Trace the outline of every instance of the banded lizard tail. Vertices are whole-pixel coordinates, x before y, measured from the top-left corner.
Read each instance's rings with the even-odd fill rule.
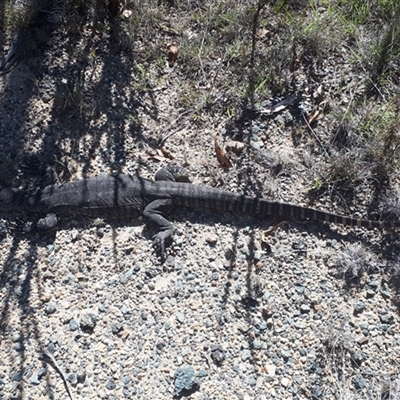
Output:
[[[56,226],[58,219],[57,215],[83,214],[90,217],[97,216],[130,218],[139,214],[158,225],[159,231],[155,236],[153,244],[157,252],[164,256],[166,240],[172,238],[174,231],[173,224],[162,214],[173,207],[185,207],[199,210],[208,209],[222,212],[226,211],[243,213],[263,217],[274,215],[285,218],[317,221],[368,228],[389,228],[400,227],[400,221],[378,221],[348,217],[301,206],[267,200],[263,198],[241,195],[209,187],[174,181],[180,170],[172,168],[157,172],[155,182],[138,176],[122,174],[97,176],[68,183],[51,185],[35,191],[28,191],[6,188],[0,189],[0,213],[38,214],[44,216],[35,224],[38,230],[47,230]]]

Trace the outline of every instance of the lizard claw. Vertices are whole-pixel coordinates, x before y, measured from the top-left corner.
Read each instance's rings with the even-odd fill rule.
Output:
[[[154,236],[153,243],[153,247],[157,255],[164,259],[165,257],[165,242],[163,238],[161,238],[158,234]]]
[[[153,242],[153,246],[157,254],[163,259],[165,259],[165,242],[168,240],[172,239],[173,232],[172,228],[167,230],[158,232],[154,237]]]

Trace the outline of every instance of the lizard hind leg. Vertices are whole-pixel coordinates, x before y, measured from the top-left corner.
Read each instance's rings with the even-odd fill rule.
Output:
[[[174,227],[172,223],[165,218],[162,214],[163,209],[167,210],[172,207],[172,203],[171,199],[165,198],[167,199],[158,199],[153,201],[146,206],[143,212],[144,217],[157,225],[160,231],[154,236],[153,246],[157,254],[159,254],[164,260],[165,256],[165,242],[172,240],[174,232]]]

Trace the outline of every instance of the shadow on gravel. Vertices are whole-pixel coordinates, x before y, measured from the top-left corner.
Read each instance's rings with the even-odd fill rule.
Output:
[[[40,282],[35,267],[37,260],[37,248],[33,240],[26,241],[18,232],[14,232],[14,238],[9,248],[4,262],[0,267],[0,285],[2,292],[0,331],[2,341],[11,343],[8,354],[1,354],[2,361],[8,366],[9,380],[8,391],[12,391],[13,398],[24,398],[26,394],[26,375],[33,367],[28,365],[26,343],[37,343],[40,349],[42,343],[37,321],[37,306],[32,301],[32,290],[35,288],[40,291]],[[29,105],[36,92],[29,69],[24,65],[17,66],[6,75],[0,78],[3,82],[1,86],[2,92],[0,103],[1,114],[0,121],[0,184],[9,185],[14,182],[18,174],[23,175],[24,166],[22,160],[26,160],[27,143],[28,139],[26,135],[30,129]],[[20,31],[22,54],[28,59],[34,55],[38,68],[45,57],[47,41],[51,34],[51,26],[45,22],[45,13],[34,13],[27,26]],[[0,17],[0,26],[5,26],[5,2],[1,2]],[[37,362],[40,356],[40,351],[33,355],[30,348],[29,357]],[[1,31],[1,44],[4,49],[5,32]],[[0,392],[4,392],[4,380],[0,385]],[[7,56],[3,51],[1,58]]]
[[[117,19],[104,15],[96,15],[97,20],[91,24],[89,15],[79,15],[80,20],[69,26],[62,25],[65,21],[49,21],[53,10],[49,8],[46,12],[37,13],[29,25],[31,35],[29,39],[34,45],[31,52],[9,73],[0,78],[1,97],[0,102],[0,185],[25,188],[44,185],[53,181],[55,176],[68,181],[74,161],[82,165],[84,173],[92,169],[95,158],[115,172],[123,169],[129,156],[135,157],[127,149],[127,142],[143,143],[147,140],[143,135],[138,109],[156,119],[158,115],[154,99],[148,96],[146,105],[132,87],[132,80],[137,74],[133,51],[121,49],[121,37],[125,34]],[[39,260],[38,254],[46,244],[36,242],[37,238],[13,232],[14,237],[0,266],[0,282],[2,293],[0,321],[0,336],[13,344],[8,353],[1,356],[8,367],[10,386],[13,390],[13,398],[25,398],[32,381],[37,376],[34,385],[45,379],[43,369],[49,364],[39,361],[44,343],[37,324],[43,313],[43,304],[33,303],[32,299],[40,299],[43,286],[37,265]],[[5,18],[5,2],[0,2],[0,45],[4,48],[5,33],[2,29]],[[27,354],[24,345],[28,342],[38,349],[37,354]],[[50,398],[55,397],[48,380],[45,389]],[[81,34],[88,25],[92,27],[90,33]],[[108,27],[104,36],[98,26]],[[32,360],[36,363],[34,369],[30,364]],[[47,2],[49,7],[53,7],[53,2]],[[0,382],[0,393],[4,386]],[[79,26],[74,33],[70,30]]]
[[[25,398],[25,387],[24,378],[31,376],[35,367],[31,365],[32,358],[35,362],[35,366],[37,366],[43,344],[40,331],[38,327],[38,315],[33,293],[37,290],[36,296],[40,295],[40,279],[36,266],[37,247],[32,241],[28,249],[24,248],[21,238],[14,238],[7,258],[2,266],[0,274],[0,285],[3,294],[1,306],[0,323],[0,334],[3,340],[12,343],[7,354],[2,354],[2,362],[8,364],[9,379],[11,383],[7,392],[11,389],[13,398]],[[28,343],[37,343],[37,354],[32,354],[32,349],[25,348]],[[0,387],[0,391],[4,392],[4,381],[2,380]]]

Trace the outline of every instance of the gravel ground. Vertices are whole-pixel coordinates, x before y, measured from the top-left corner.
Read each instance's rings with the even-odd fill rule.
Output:
[[[184,397],[192,399],[328,399],[377,398],[388,390],[400,390],[398,356],[400,352],[399,316],[390,268],[398,267],[397,239],[386,233],[295,221],[269,236],[264,232],[279,221],[273,218],[261,221],[249,216],[178,210],[171,215],[178,232],[163,264],[157,259],[150,244],[154,232],[141,221],[90,221],[79,218],[64,222],[55,234],[35,235],[11,229],[9,220],[2,220],[0,235],[0,399],[69,399],[68,386],[74,399],[168,399]],[[301,115],[298,110],[286,109],[267,118],[246,118],[242,124],[231,125],[227,117],[215,111],[204,114],[201,123],[193,123],[181,106],[180,68],[152,65],[149,71],[152,90],[137,91],[138,69],[130,54],[118,53],[108,34],[82,29],[78,45],[90,45],[97,50],[89,63],[79,59],[62,24],[52,21],[49,37],[37,53],[0,80],[0,129],[1,165],[9,164],[12,175],[2,177],[17,187],[47,184],[56,176],[68,180],[118,171],[150,177],[171,160],[187,166],[194,182],[240,192],[364,217],[373,195],[367,183],[357,190],[347,209],[338,199],[327,195],[311,200],[306,197],[323,154],[314,136],[296,131]],[[348,76],[347,89],[355,87],[358,80],[354,65],[343,61],[343,54],[332,54],[318,70],[322,84],[310,84],[301,70],[297,76],[304,95],[299,109],[310,114],[317,93],[338,105],[348,102],[347,91],[337,91],[344,73]],[[84,86],[81,115],[66,101],[57,104],[57,98],[79,72]],[[222,147],[237,149],[228,153],[236,166],[228,171],[217,166],[213,137],[216,133]],[[324,142],[330,120],[322,120],[314,132]],[[161,152],[156,145],[163,135],[176,129]],[[139,37],[135,49],[140,53],[146,44]],[[358,278],[344,274],[356,270]]]

